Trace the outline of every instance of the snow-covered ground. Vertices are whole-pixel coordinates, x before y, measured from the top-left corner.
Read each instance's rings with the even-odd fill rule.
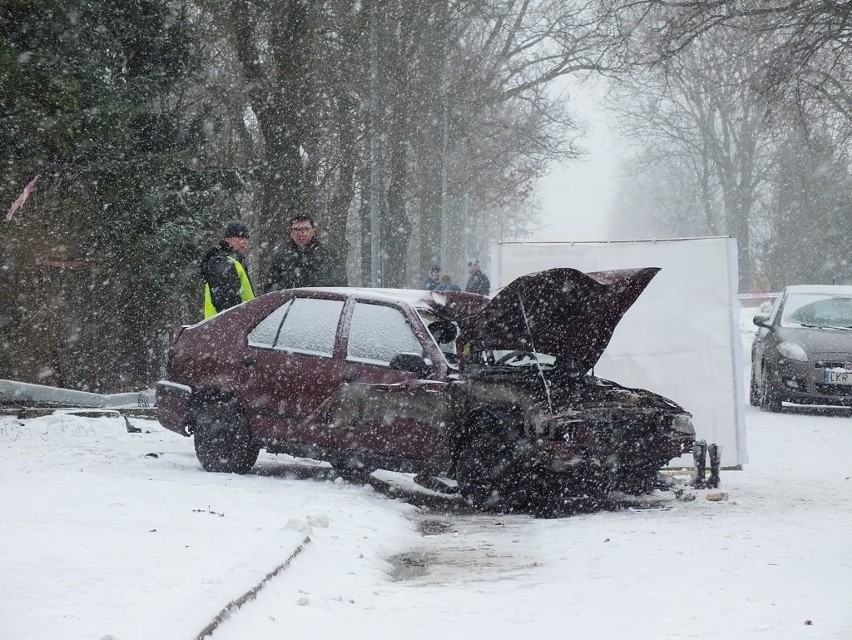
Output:
[[[389,494],[370,486],[336,480],[325,467],[263,454],[252,475],[205,474],[194,457],[192,441],[162,429],[154,420],[130,419],[142,432],[129,434],[121,417],[88,418],[59,413],[22,421],[0,416],[0,640],[192,640],[216,620],[213,640],[290,638],[403,639],[628,638],[633,639],[695,638],[852,639],[852,469],[846,460],[852,448],[852,420],[846,410],[824,415],[795,411],[772,415],[747,406],[749,464],[741,471],[722,472],[727,501],[712,502],[699,490],[695,502],[676,501],[669,493],[657,495],[654,506],[549,520],[473,513],[422,493]],[[219,613],[262,581],[265,586],[228,618]],[[405,488],[407,478],[384,475]],[[746,351],[748,355],[749,325],[744,322]]]

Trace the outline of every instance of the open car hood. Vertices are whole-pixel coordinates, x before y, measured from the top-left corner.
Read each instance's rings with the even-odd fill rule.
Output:
[[[550,354],[562,361],[574,361],[589,370],[596,364],[609,343],[617,325],[660,269],[654,267],[585,273],[571,268],[556,268],[519,277],[504,288],[477,314],[467,318],[461,324],[461,338],[475,350],[522,350]]]

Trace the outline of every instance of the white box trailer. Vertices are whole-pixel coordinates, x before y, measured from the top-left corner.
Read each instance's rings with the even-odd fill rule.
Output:
[[[584,272],[655,266],[661,270],[618,326],[610,344],[594,370],[597,375],[631,387],[645,388],[675,400],[693,414],[698,437],[722,446],[722,467],[739,467],[748,461],[744,417],[743,353],[739,329],[739,302],[737,296],[737,252],[735,239],[721,237],[643,241],[581,242],[498,242],[492,246],[490,272],[493,291],[522,275],[556,267],[571,267]],[[692,466],[691,456],[673,461],[672,466]]]

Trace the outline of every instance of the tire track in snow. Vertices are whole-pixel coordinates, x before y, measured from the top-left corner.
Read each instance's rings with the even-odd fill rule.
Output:
[[[254,599],[263,587],[271,580],[287,568],[295,557],[299,555],[312,540],[310,536],[306,536],[301,543],[284,561],[271,571],[265,575],[263,579],[237,599],[233,600],[225,606],[201,632],[196,636],[195,640],[203,640],[211,636],[221,624],[235,613],[247,602]]]

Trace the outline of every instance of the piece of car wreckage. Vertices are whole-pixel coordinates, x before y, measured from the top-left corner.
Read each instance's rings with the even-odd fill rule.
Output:
[[[193,436],[199,462],[208,471],[248,473],[262,449],[326,461],[343,474],[383,469],[451,479],[466,502],[482,510],[553,515],[577,505],[601,506],[612,491],[637,495],[653,490],[661,468],[696,445],[692,416],[674,401],[646,390],[629,388],[594,375],[593,370],[623,316],[660,269],[647,268],[585,273],[565,267],[521,276],[491,298],[462,292],[347,288],[311,288],[271,292],[180,331],[169,354],[166,377],[156,385],[158,417],[163,426],[185,436]]]

